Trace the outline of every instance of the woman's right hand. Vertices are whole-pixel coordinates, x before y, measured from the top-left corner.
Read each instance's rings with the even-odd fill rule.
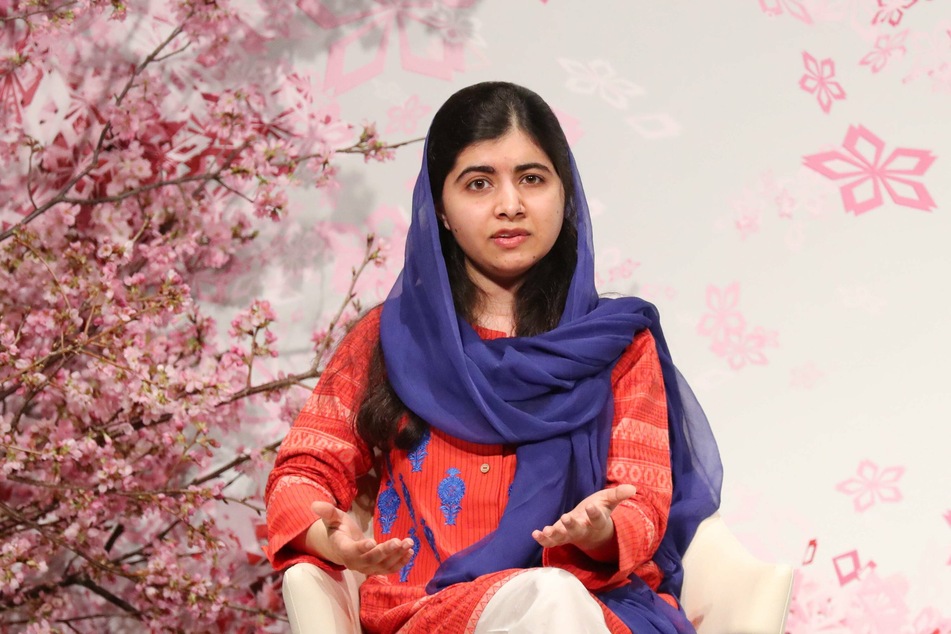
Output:
[[[311,509],[321,519],[314,523],[307,532],[306,541],[308,549],[327,560],[366,575],[395,573],[408,563],[412,554],[413,542],[410,538],[400,539],[394,538],[378,544],[372,539],[365,537],[358,523],[348,514],[328,502],[312,502]]]

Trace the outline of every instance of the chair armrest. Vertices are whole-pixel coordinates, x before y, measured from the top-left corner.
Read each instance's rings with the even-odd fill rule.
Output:
[[[681,598],[687,616],[698,625],[698,634],[782,634],[791,596],[793,573],[791,566],[763,562],[756,558],[738,541],[717,513],[702,522],[684,557],[684,581]]]
[[[282,591],[292,634],[360,634],[359,603],[359,588],[364,576],[349,570],[329,572],[309,563],[298,563],[288,568],[284,573]]]

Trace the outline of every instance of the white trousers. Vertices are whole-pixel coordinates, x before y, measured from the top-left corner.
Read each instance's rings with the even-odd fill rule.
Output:
[[[535,568],[522,573],[505,583],[488,602],[476,626],[475,634],[610,634],[601,608],[578,579],[567,571],[557,568]]]

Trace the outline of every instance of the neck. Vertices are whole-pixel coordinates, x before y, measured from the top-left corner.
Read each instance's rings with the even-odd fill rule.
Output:
[[[485,328],[502,332],[509,336],[515,336],[515,305],[517,288],[507,288],[491,285],[487,288],[483,285],[477,285],[481,291],[475,315],[475,320],[478,325]]]

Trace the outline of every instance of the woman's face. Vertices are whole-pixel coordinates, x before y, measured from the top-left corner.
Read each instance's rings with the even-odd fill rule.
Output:
[[[459,155],[444,182],[440,219],[456,240],[465,256],[467,273],[474,283],[485,292],[491,290],[492,286],[509,289],[517,288],[527,272],[551,250],[561,230],[565,203],[563,186],[549,157],[528,135],[517,128],[498,138],[468,145]]]

